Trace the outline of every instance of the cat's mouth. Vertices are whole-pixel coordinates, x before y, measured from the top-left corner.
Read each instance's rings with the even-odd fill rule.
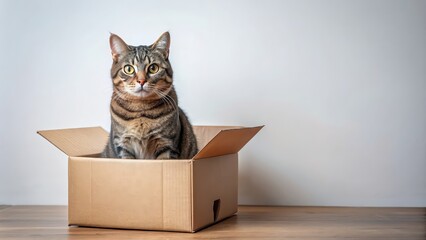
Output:
[[[149,92],[149,91],[142,88],[138,88],[137,90],[136,88],[134,92],[136,93],[145,92]]]
[[[150,92],[150,88],[146,85],[148,84],[143,84],[145,85],[139,85],[135,86],[132,92],[137,93],[141,93],[145,92],[146,93]]]
[[[171,88],[162,86],[162,88],[151,85],[145,83],[144,85],[137,85],[127,89],[127,92],[134,96],[139,97],[145,99],[158,99],[163,97],[168,94]]]
[[[139,96],[145,97],[146,96],[150,95],[151,93],[151,91],[143,89],[144,88],[138,88],[140,89],[136,89],[132,92],[135,94]]]
[[[153,95],[153,90],[145,86],[139,86],[132,89],[128,92],[133,95],[138,97],[145,98],[151,97],[151,95]]]

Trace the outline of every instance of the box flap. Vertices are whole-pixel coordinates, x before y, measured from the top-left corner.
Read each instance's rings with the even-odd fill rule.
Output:
[[[232,129],[241,128],[241,126],[193,126],[193,130],[197,140],[198,149],[200,149],[204,148],[209,141],[218,134],[221,130]]]
[[[222,130],[203,148],[192,158],[195,159],[207,158],[224,155],[236,153],[240,151],[244,145],[248,143],[264,126],[260,126],[256,127],[231,129]]]
[[[108,132],[100,127],[90,127],[86,128],[61,129],[57,130],[45,130],[36,132],[62,151],[69,156],[84,156],[88,155],[95,154],[102,152],[106,145],[108,137]]]

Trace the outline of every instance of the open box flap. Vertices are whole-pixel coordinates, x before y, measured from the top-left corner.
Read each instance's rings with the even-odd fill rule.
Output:
[[[222,130],[230,129],[234,129],[241,128],[241,126],[195,126],[197,125],[193,126],[193,130],[197,140],[198,149],[202,149],[208,142]]]
[[[36,132],[62,151],[69,156],[83,156],[100,153],[102,152],[106,145],[108,137],[108,132],[100,127],[90,127],[86,128],[61,129],[57,130],[45,130]]]
[[[257,126],[259,127],[254,127],[222,130],[212,139],[208,142],[206,146],[199,151],[193,158],[194,160],[199,159],[225,155],[229,154],[238,153],[260,130],[265,126]]]

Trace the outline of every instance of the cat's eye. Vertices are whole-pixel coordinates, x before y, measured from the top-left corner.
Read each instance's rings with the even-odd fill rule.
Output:
[[[124,73],[128,74],[129,75],[133,74],[135,71],[134,67],[130,65],[125,65],[123,68]]]
[[[155,64],[151,64],[148,68],[148,72],[151,74],[157,73],[159,69],[159,66],[158,65],[154,63]]]

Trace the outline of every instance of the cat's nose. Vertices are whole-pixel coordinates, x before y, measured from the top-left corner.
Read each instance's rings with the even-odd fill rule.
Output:
[[[145,84],[146,80],[144,79],[138,79],[137,82],[142,86]]]
[[[137,81],[137,82],[143,86],[143,85],[146,81],[146,75],[144,71],[140,71],[136,73]]]

